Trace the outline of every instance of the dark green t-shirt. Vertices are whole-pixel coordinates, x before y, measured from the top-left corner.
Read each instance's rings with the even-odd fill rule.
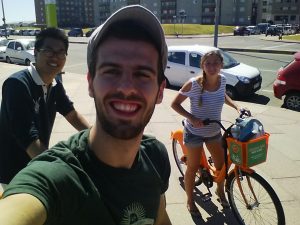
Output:
[[[89,129],[71,137],[68,141],[59,143],[49,150],[32,160],[29,165],[14,178],[5,191],[4,196],[6,196],[17,193],[28,193],[37,197],[45,205],[47,212],[47,224],[59,225],[64,224],[76,225],[103,224],[107,225],[112,224],[128,225],[130,224],[149,225],[154,223],[156,218],[159,204],[160,196],[167,190],[170,173],[170,165],[167,152],[163,144],[153,137],[144,135],[142,140],[139,151],[134,164],[131,169],[114,168],[107,165],[96,159],[92,151],[88,148],[87,139],[88,141]]]

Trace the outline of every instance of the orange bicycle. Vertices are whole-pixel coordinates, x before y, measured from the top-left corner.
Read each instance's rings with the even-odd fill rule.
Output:
[[[224,132],[222,139],[225,157],[225,163],[221,171],[217,171],[213,165],[213,161],[211,157],[207,157],[206,152],[202,150],[202,155],[200,161],[200,166],[195,179],[195,186],[199,185],[203,183],[207,188],[208,192],[202,195],[203,202],[210,201],[212,195],[210,190],[214,182],[219,182],[225,178],[225,188],[232,211],[239,223],[244,225],[259,224],[285,225],[285,217],[282,205],[277,195],[272,187],[263,177],[258,174],[250,167],[266,161],[268,141],[269,134],[265,133],[260,137],[251,140],[247,142],[241,142],[234,138],[231,131],[234,124],[231,125],[226,129],[219,120],[207,120],[202,121],[206,125],[217,122]],[[171,133],[173,154],[178,168],[183,177],[185,175],[187,160],[187,149],[183,143],[183,130],[178,130]],[[241,112],[240,119],[251,116],[246,113]]]

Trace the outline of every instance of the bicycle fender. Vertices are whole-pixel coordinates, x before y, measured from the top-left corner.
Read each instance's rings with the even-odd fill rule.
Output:
[[[171,133],[171,137],[169,138],[173,139],[175,139],[178,140],[181,144],[183,141],[183,130],[175,130],[177,131],[172,131]]]

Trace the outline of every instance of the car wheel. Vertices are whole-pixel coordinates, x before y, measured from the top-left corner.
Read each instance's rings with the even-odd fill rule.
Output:
[[[297,111],[300,111],[300,93],[295,92],[287,94],[284,100],[284,104],[286,108]]]
[[[232,99],[237,99],[237,93],[234,87],[227,85],[226,88],[226,94]]]
[[[28,59],[25,60],[25,65],[28,66],[29,66],[31,61]]]
[[[6,62],[8,63],[12,63],[11,59],[9,58],[11,57],[6,56]]]

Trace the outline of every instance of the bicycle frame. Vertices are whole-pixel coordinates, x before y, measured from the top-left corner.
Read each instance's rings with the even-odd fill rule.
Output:
[[[232,141],[236,140],[232,135],[231,130],[233,125],[226,128],[222,125],[221,121],[205,119],[202,124],[206,125],[213,123],[218,123],[224,132],[222,138],[222,145],[224,149],[225,162],[220,171],[216,170],[207,151],[203,149],[199,161],[199,169],[195,178],[195,185],[198,185],[202,183],[207,187],[208,192],[202,194],[202,201],[204,202],[211,201],[211,195],[210,189],[215,181],[217,183],[225,180],[225,190],[228,195],[228,199],[233,213],[240,225],[241,224],[268,224],[285,225],[285,217],[283,208],[281,202],[273,188],[265,179],[250,168],[248,163],[244,163],[235,164],[230,158],[230,154]],[[183,177],[185,172],[186,172],[188,149],[183,142],[183,128],[175,131],[171,132],[172,146],[173,153],[178,169]],[[252,116],[241,113],[240,117],[241,119],[243,115]],[[242,147],[248,148],[244,142]],[[265,218],[263,215],[270,215]],[[255,142],[249,142],[250,144]],[[269,134],[264,135],[269,136]]]
[[[214,182],[218,183],[224,180],[226,176],[226,169],[224,164],[221,170],[222,171],[217,171],[215,167],[209,164],[205,151],[202,151],[201,153],[200,164],[199,162],[200,167],[205,168],[209,171],[212,176]],[[177,140],[181,147],[183,151],[184,155],[187,155],[187,147],[184,145],[183,140],[183,130],[180,129],[173,132],[171,132],[171,139],[173,139]],[[229,171],[229,174],[234,173],[236,177],[239,178],[240,170],[245,171],[249,173],[251,173],[255,172],[253,169],[236,165],[234,165],[234,168]],[[240,179],[237,179],[238,183],[239,189],[241,193],[246,204],[249,205],[247,201],[244,193],[239,180]],[[228,169],[231,167],[232,163],[230,159],[229,154],[227,154],[228,162]],[[250,181],[248,181],[248,183],[254,196],[255,196],[255,194],[250,183]]]

